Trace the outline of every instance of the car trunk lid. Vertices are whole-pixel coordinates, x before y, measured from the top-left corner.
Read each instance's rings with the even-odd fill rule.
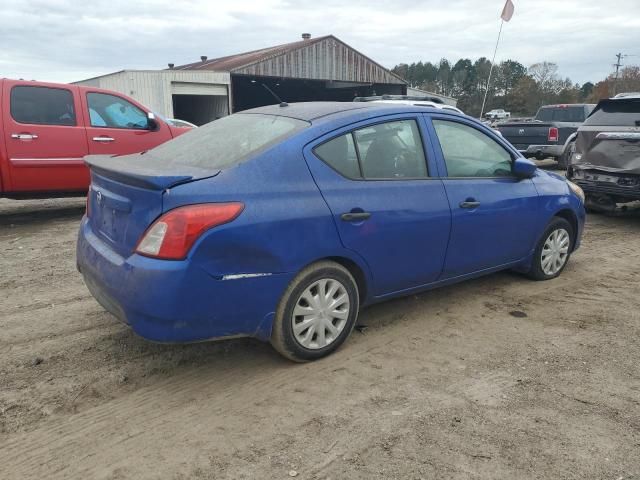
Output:
[[[120,157],[102,156],[89,156],[84,158],[91,171],[91,185],[88,198],[90,214],[89,219],[93,232],[121,256],[127,257],[132,254],[140,238],[148,227],[163,211],[163,197],[166,191],[174,186],[217,175],[220,170],[206,170],[183,167],[181,174],[176,170],[162,174],[135,161],[139,154]]]

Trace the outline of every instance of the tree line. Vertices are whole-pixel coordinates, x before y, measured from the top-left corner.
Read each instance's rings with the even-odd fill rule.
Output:
[[[597,103],[598,99],[610,97],[617,92],[630,91],[640,91],[640,67],[631,66],[623,68],[616,80],[613,74],[598,83],[586,82],[581,85],[559,75],[557,64],[544,61],[526,67],[516,60],[506,60],[495,64],[491,75],[491,83],[487,96],[486,111],[496,108],[502,108],[511,112],[512,116],[533,116],[539,107],[546,104],[567,103]],[[407,64],[403,63],[394,67],[392,71],[407,81],[413,87],[458,99],[458,107],[471,116],[479,116],[492,64],[487,58],[483,57],[473,62],[469,59],[460,59],[455,64],[444,58],[439,63],[421,62]]]

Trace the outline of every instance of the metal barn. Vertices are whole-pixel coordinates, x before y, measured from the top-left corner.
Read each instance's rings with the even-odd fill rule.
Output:
[[[352,101],[354,97],[387,94],[407,94],[407,84],[401,78],[332,35],[314,38],[304,33],[300,41],[215,59],[200,56],[200,61],[179,66],[169,63],[169,69],[157,71],[124,71],[75,83],[116,90],[131,96],[166,117],[183,119],[199,125],[233,112],[276,103],[278,98],[288,102],[332,100],[337,101]]]
[[[233,112],[273,103],[275,98],[269,89],[278,97],[288,102],[329,100],[350,101],[357,96],[389,94],[406,94],[406,82],[396,75],[332,35],[312,39],[309,34],[303,34],[301,41],[211,60],[201,56],[201,61],[173,68],[180,71],[225,71],[230,72]]]

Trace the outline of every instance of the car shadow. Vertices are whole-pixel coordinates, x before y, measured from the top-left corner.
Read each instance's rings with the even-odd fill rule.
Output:
[[[228,339],[187,344],[159,344],[148,341],[138,336],[126,326],[111,337],[102,337],[104,344],[98,348],[102,351],[114,348],[114,361],[121,364],[113,367],[122,367],[126,363],[134,363],[144,377],[157,375],[171,377],[204,369],[202,375],[212,375],[208,369],[215,366],[216,371],[231,369],[248,369],[247,373],[259,366],[262,371],[266,368],[291,368],[299,365],[284,358],[275,351],[269,343],[250,338]],[[486,287],[494,293],[514,283],[531,282],[521,275],[510,272],[499,272],[494,274],[453,285],[390,300],[366,307],[361,312],[356,327],[345,345],[333,354],[318,361],[332,363],[342,357],[358,356],[368,345],[359,345],[363,338],[373,334],[377,337],[384,336],[386,329],[394,328],[394,323],[399,321],[420,322],[447,311],[449,305],[454,304]],[[120,357],[116,352],[124,350],[136,353],[133,357],[129,354]],[[154,362],[146,363],[144,358],[152,358]]]
[[[85,199],[74,197],[73,198],[55,199],[27,200],[20,200],[0,199],[0,226],[44,223],[53,220],[80,219],[84,213],[85,209]]]

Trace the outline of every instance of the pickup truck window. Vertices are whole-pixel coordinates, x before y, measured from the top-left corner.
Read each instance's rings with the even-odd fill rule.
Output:
[[[541,107],[534,119],[546,122],[563,122],[580,123],[584,121],[586,116],[585,108],[582,106],[554,107]]]
[[[72,92],[66,89],[34,86],[15,86],[11,89],[10,102],[10,111],[12,117],[17,123],[66,126],[76,126],[76,117]]]
[[[511,175],[511,155],[500,145],[487,135],[469,126],[456,122],[440,120],[433,120],[433,124],[436,131],[446,165],[449,177],[494,177]]]
[[[94,127],[119,128],[143,130],[148,129],[148,121],[146,113],[131,103],[118,96],[100,93],[87,93],[87,100],[91,125]]]

